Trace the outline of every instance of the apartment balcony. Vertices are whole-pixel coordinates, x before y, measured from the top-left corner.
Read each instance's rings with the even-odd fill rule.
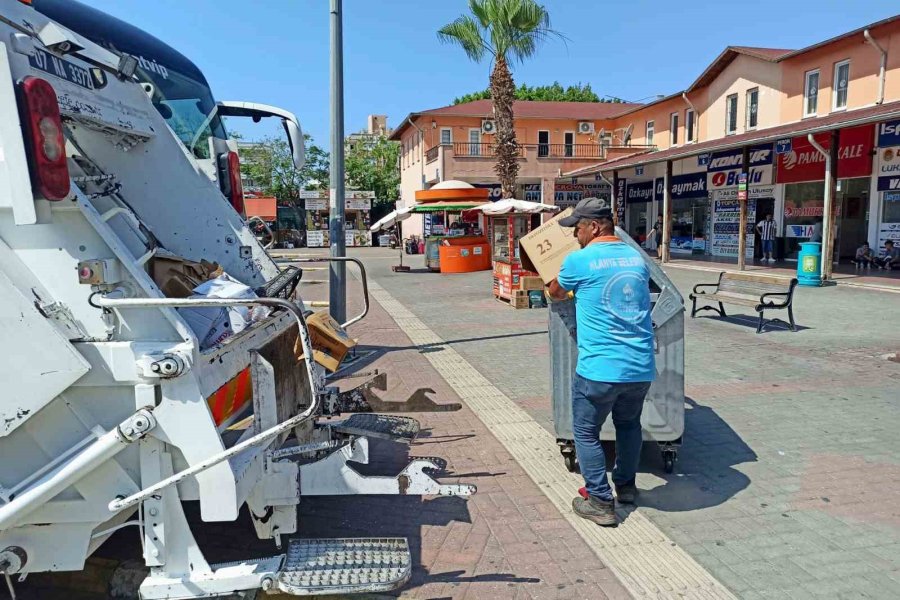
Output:
[[[596,144],[518,144],[517,153],[520,164],[519,178],[555,178],[559,173],[573,170],[593,164],[643,151],[648,148],[641,146],[617,147]],[[433,147],[426,151],[424,172],[425,180],[430,183],[450,179],[495,179],[494,164],[498,144],[490,143],[457,142]]]

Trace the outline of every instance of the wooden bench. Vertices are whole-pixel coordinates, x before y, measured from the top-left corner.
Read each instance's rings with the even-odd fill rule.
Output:
[[[781,277],[759,274],[721,272],[717,283],[695,285],[689,297],[693,302],[691,317],[695,317],[697,312],[704,310],[712,310],[718,312],[721,317],[727,317],[723,303],[744,305],[753,307],[759,314],[757,333],[761,333],[766,325],[776,322],[787,324],[792,331],[796,331],[792,308],[793,292],[798,282],[796,278],[788,280]],[[768,320],[764,319],[764,310],[787,309],[789,324],[777,318]],[[698,300],[707,304],[698,307]],[[718,303],[718,307],[711,305],[712,302]]]

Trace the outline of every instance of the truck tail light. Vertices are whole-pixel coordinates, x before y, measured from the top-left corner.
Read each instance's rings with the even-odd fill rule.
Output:
[[[69,195],[70,183],[62,124],[57,97],[53,88],[46,80],[28,75],[20,84],[23,107],[22,121],[26,132],[26,140],[30,156],[29,164],[33,183],[39,193],[48,200],[57,201],[65,199]]]
[[[219,155],[219,173],[222,190],[231,205],[240,215],[245,216],[244,198],[241,177],[239,155],[235,152],[227,152]]]

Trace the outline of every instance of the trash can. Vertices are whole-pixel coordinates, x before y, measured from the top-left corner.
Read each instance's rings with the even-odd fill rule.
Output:
[[[665,473],[672,473],[684,430],[684,300],[674,285],[660,268],[627,233],[616,227],[616,234],[623,241],[638,250],[649,266],[651,278],[651,312],[655,336],[656,379],[649,390],[643,409],[641,421],[644,441],[657,443],[661,451]],[[573,300],[553,301],[549,307],[549,318],[551,397],[556,438],[566,466],[571,472],[576,469],[576,461],[572,423],[572,402],[571,391],[577,360],[576,308]],[[607,418],[599,438],[604,441],[616,440],[612,418]]]
[[[822,244],[819,242],[802,242],[800,251],[798,255],[797,272],[799,285],[817,287],[822,285],[821,276],[821,248]]]

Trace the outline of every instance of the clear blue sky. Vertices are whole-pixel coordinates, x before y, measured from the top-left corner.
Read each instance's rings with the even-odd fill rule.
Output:
[[[514,66],[516,83],[543,84],[558,80],[561,84],[590,83],[595,92],[632,100],[683,90],[728,44],[785,48],[800,48],[895,14],[899,6],[895,0],[818,0],[814,3],[783,0],[732,1],[600,0],[545,0],[554,27],[568,38],[567,44],[551,41],[529,63]],[[87,0],[92,5],[148,31],[187,55],[204,71],[218,100],[246,100],[276,105],[294,112],[319,145],[329,146],[329,0]],[[347,134],[365,127],[367,114],[388,114],[390,125],[396,126],[408,113],[450,104],[455,96],[487,87],[489,65],[471,63],[459,48],[440,44],[434,31],[466,10],[466,0],[344,0],[345,84],[345,125]],[[236,127],[251,140],[276,130],[261,124]]]

